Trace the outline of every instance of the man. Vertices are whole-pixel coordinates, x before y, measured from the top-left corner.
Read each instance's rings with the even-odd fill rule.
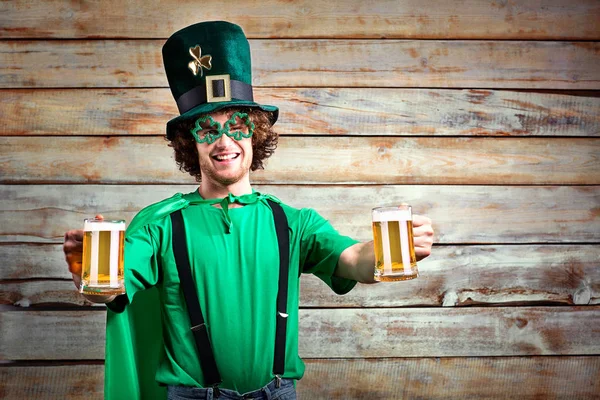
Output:
[[[314,273],[340,295],[346,293],[358,282],[373,283],[374,255],[372,242],[361,243],[339,234],[315,210],[291,208],[270,195],[254,191],[250,183],[250,171],[259,169],[276,148],[277,134],[272,130],[279,113],[277,107],[257,104],[252,98],[250,52],[247,40],[239,26],[224,22],[207,22],[190,26],[175,33],[163,46],[164,65],[171,89],[182,115],[167,123],[167,136],[179,167],[201,182],[197,191],[177,195],[142,210],[128,226],[125,247],[125,295],[114,297],[87,296],[91,301],[108,303],[105,396],[112,398],[165,398],[164,389],[148,381],[153,379],[167,389],[169,399],[212,398],[238,399],[245,398],[295,399],[295,381],[303,377],[304,365],[298,355],[298,319],[299,277],[301,273]],[[431,253],[433,232],[429,218],[416,215],[413,220],[415,249],[419,260]],[[65,236],[64,250],[75,284],[79,284],[81,268],[81,231],[69,231]]]

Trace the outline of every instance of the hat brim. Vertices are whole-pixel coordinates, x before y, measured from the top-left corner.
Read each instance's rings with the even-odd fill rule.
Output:
[[[258,104],[252,101],[231,99],[233,100],[222,102],[214,102],[202,104],[169,121],[168,121],[166,130],[167,132],[167,139],[172,140],[176,132],[178,125],[183,122],[195,119],[201,115],[214,112],[222,109],[234,107],[244,107],[257,108],[269,113],[271,116],[271,124],[275,124],[278,118],[279,109],[275,106]]]

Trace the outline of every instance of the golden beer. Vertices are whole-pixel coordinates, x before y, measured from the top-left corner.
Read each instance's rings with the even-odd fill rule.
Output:
[[[397,207],[384,207],[372,209],[374,245],[376,263],[375,268],[375,281],[392,281],[409,280],[418,277],[418,271],[414,246],[411,206],[404,205]]]
[[[80,292],[86,294],[117,295],[125,293],[124,282],[124,243],[125,221],[121,220],[115,221],[110,221],[91,219],[85,219],[84,224],[83,253],[82,262],[82,276]]]

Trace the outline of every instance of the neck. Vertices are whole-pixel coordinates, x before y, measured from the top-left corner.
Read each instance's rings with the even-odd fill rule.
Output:
[[[217,182],[212,181],[208,179],[203,179],[198,190],[203,199],[225,198],[230,193],[236,196],[239,196],[252,193],[252,188],[249,179],[249,175],[245,175],[247,176],[235,183],[228,185],[223,185]]]

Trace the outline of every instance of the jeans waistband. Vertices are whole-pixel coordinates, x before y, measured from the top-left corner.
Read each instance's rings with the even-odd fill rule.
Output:
[[[217,393],[215,389],[211,387],[207,388],[201,388],[178,386],[167,386],[168,399],[172,400],[187,399],[210,400],[214,399],[227,400],[239,400],[246,399],[269,400],[276,396],[280,391],[292,391],[294,386],[294,380],[282,378],[278,388],[277,381],[277,377],[262,388],[241,394],[234,390],[219,388],[217,398]]]

